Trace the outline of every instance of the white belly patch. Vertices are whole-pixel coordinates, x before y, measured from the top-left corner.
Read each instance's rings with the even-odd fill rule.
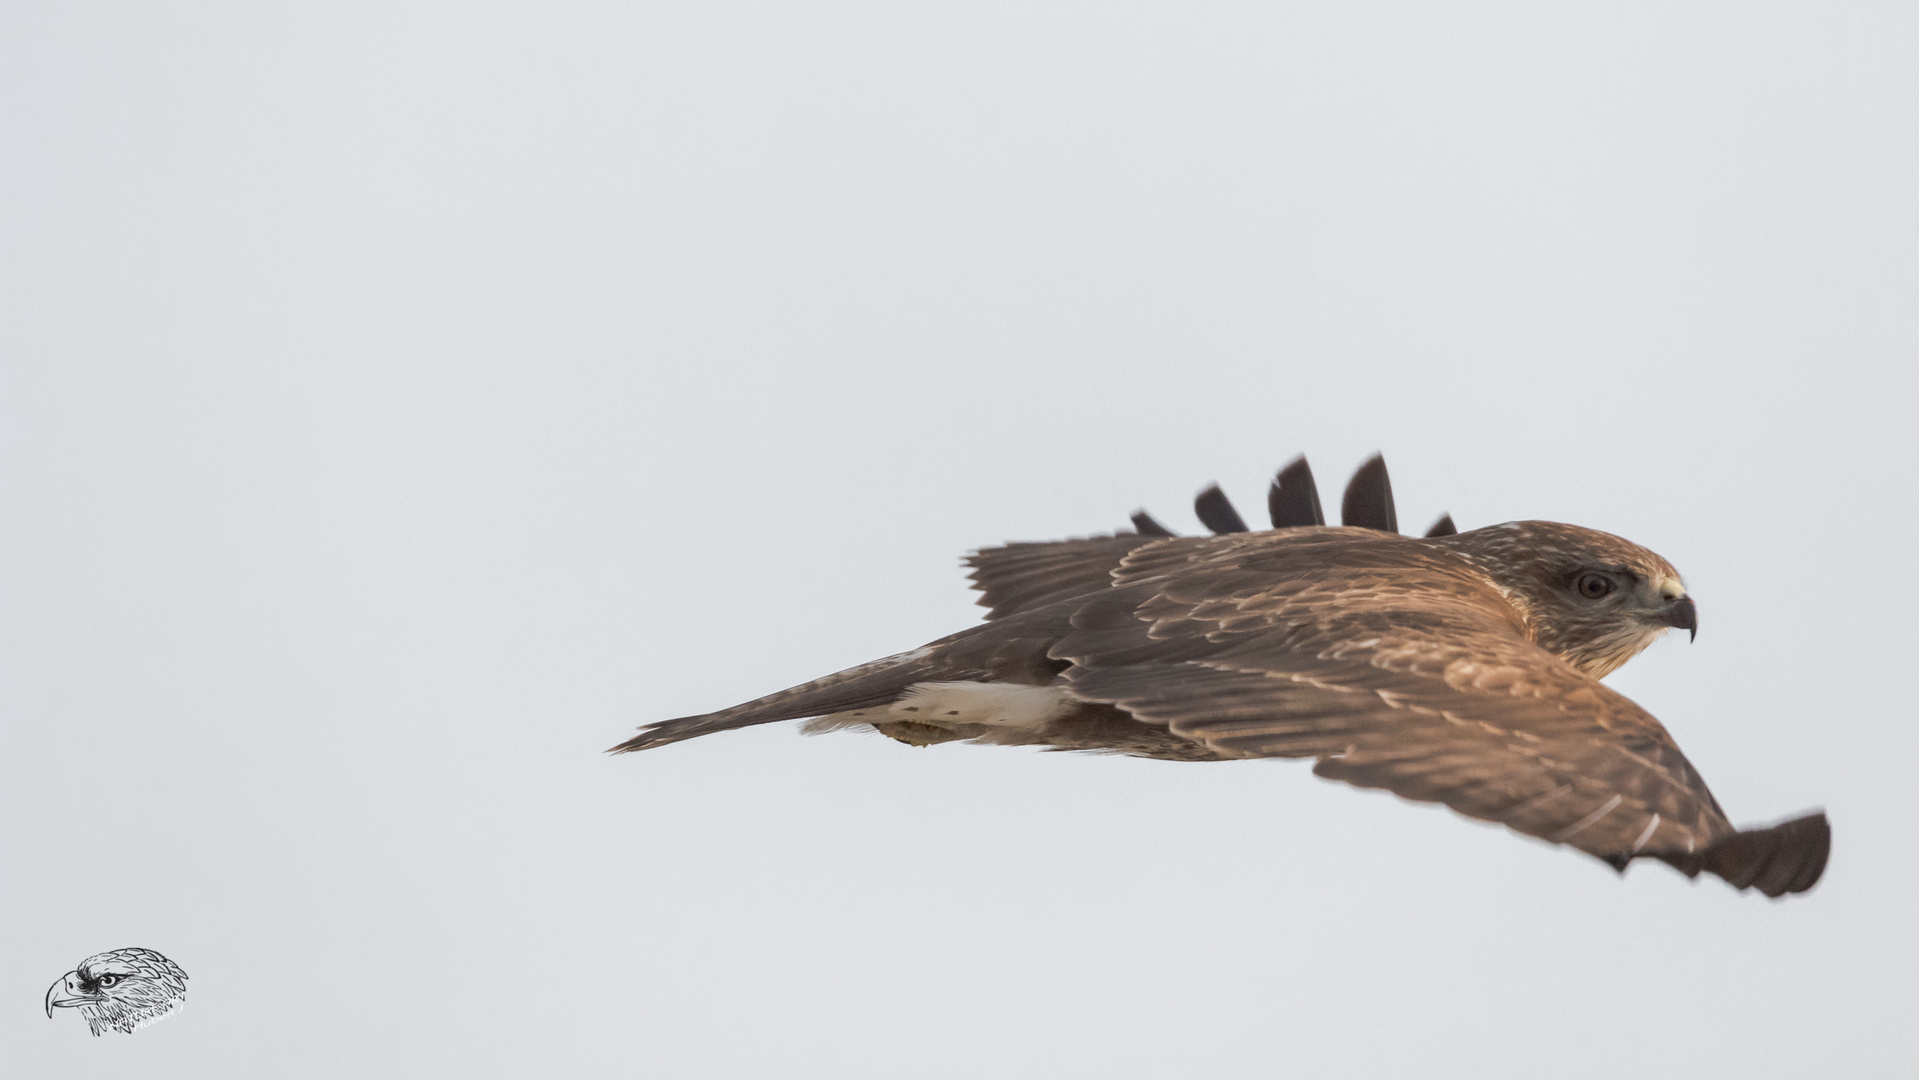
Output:
[[[1073,710],[1077,702],[1061,688],[1005,683],[969,682],[921,682],[910,687],[898,700],[887,705],[832,714],[808,722],[803,729],[810,734],[866,724],[910,721],[938,726],[961,725],[983,725],[999,727],[1038,727]]]

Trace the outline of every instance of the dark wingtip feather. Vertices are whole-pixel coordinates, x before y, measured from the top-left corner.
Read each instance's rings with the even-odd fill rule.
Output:
[[[1178,535],[1158,522],[1142,509],[1131,516],[1131,521],[1137,533],[1144,536],[1163,537],[1173,537]]]
[[[1195,511],[1202,522],[1215,534],[1237,533],[1251,531],[1220,488],[1215,484],[1200,493],[1195,500]]]
[[[1808,891],[1821,878],[1830,854],[1830,825],[1822,811],[1766,828],[1743,830],[1721,840],[1701,852],[1656,856],[1691,876],[1704,869],[1724,879],[1738,889],[1756,888],[1771,898]]]
[[[1301,455],[1278,472],[1268,492],[1268,508],[1273,527],[1281,528],[1324,525],[1325,521],[1312,473],[1305,457]]]
[[[1449,513],[1444,513],[1431,527],[1424,535],[1428,538],[1456,535],[1458,530]]]
[[[1342,502],[1342,525],[1367,528],[1392,533],[1397,533],[1397,522],[1389,476],[1382,455],[1377,454],[1360,467],[1347,486]]]

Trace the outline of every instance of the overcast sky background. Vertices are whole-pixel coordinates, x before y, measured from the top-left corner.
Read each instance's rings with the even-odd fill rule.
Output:
[[[657,1077],[1897,1076],[1919,1065],[1913,692],[1919,314],[1919,11],[1901,4],[762,3],[677,4],[13,4],[1,9],[0,530],[0,1049],[9,1075],[67,1077]],[[1140,505],[1191,532],[1190,496],[1217,478],[1252,517],[1274,468],[1306,451],[1329,499],[1373,450],[1386,453],[1409,531],[1449,509],[1464,528],[1535,517],[1613,530],[1663,553],[1686,573],[1702,612],[1698,643],[1662,642],[1610,680],[1665,721],[1738,822],[1828,808],[1837,839],[1818,889],[1780,904],[1644,864],[1621,879],[1595,860],[1274,762],[1191,765],[751,729],[632,757],[600,754],[643,722],[718,708],[960,629],[980,617],[956,561],[969,547],[1114,529]],[[78,1015],[42,1016],[45,987],[94,951],[156,947],[192,975],[188,1009],[131,1037],[88,1038]]]

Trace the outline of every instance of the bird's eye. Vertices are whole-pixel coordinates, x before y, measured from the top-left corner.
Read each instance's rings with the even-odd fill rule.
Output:
[[[116,974],[107,974],[99,977],[98,984],[103,987],[111,987],[117,984],[123,977]]]
[[[1589,599],[1599,599],[1615,591],[1616,585],[1609,577],[1595,573],[1587,573],[1579,577],[1575,584],[1576,591],[1583,597]]]

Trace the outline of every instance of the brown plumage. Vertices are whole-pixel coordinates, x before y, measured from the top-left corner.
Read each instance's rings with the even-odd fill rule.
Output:
[[[714,713],[655,723],[616,751],[647,749],[707,733],[784,719],[815,717],[815,730],[868,725],[916,746],[955,740],[1123,753],[1176,760],[1314,757],[1316,774],[1427,801],[1591,854],[1621,869],[1635,857],[1659,858],[1691,876],[1704,869],[1773,897],[1810,888],[1823,871],[1830,835],[1823,813],[1764,829],[1737,831],[1659,721],[1598,681],[1671,627],[1696,630],[1696,612],[1673,567],[1651,552],[1607,533],[1548,522],[1521,522],[1415,539],[1374,528],[1306,526],[1198,537],[1127,535],[983,549],[969,558],[989,621],[914,650]]]

